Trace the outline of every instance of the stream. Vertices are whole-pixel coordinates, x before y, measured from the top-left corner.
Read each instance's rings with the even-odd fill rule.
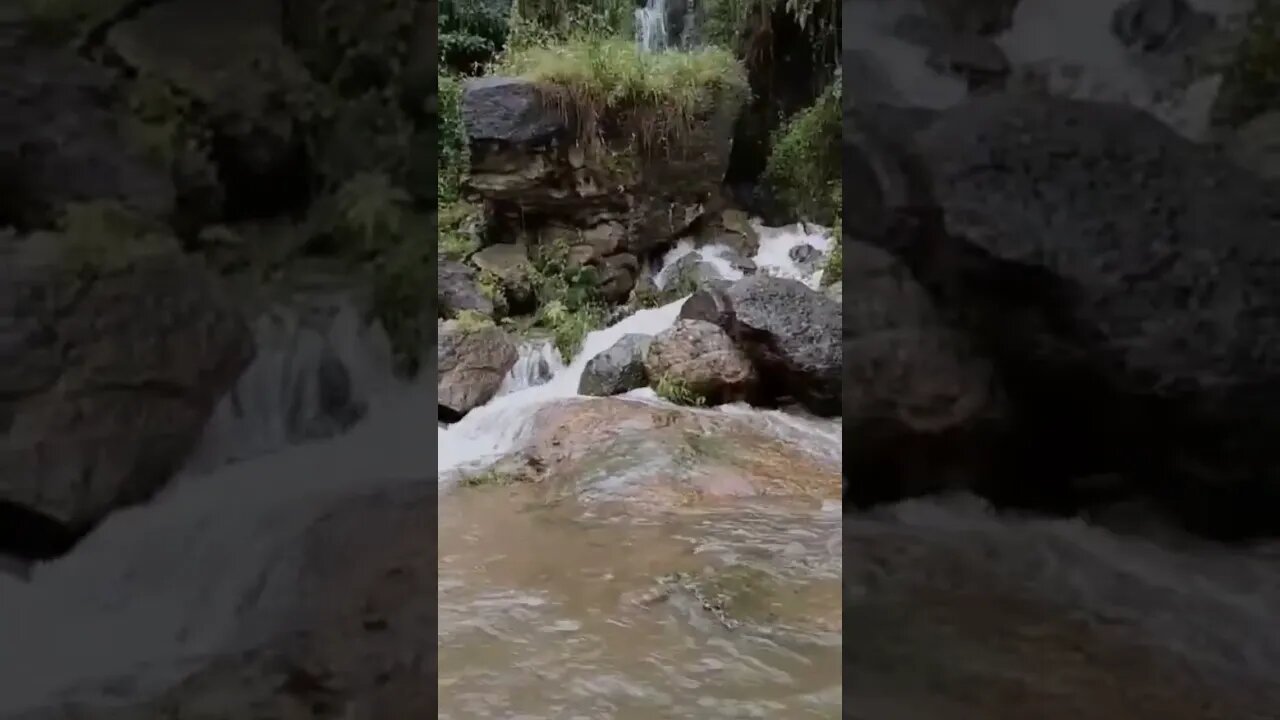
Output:
[[[259,647],[287,627],[295,603],[303,542],[319,517],[374,490],[441,482],[439,502],[439,685],[441,718],[601,718],[831,717],[840,702],[839,507],[784,507],[746,502],[664,515],[613,512],[608,505],[539,502],[535,488],[458,488],[447,482],[457,469],[480,466],[521,443],[537,408],[574,396],[585,361],[628,332],[656,333],[673,323],[681,302],[642,311],[588,336],[580,354],[565,365],[547,343],[529,342],[498,397],[439,433],[434,445],[422,436],[435,412],[434,385],[397,383],[390,375],[385,338],[341,311],[324,338],[348,368],[356,393],[369,399],[364,420],[328,439],[291,440],[286,419],[316,404],[318,390],[302,380],[320,343],[285,313],[266,317],[258,326],[261,353],[214,416],[188,469],[151,502],[115,513],[66,556],[34,567],[27,581],[0,573],[0,716],[7,717],[73,699],[91,706],[135,703],[157,695],[214,659]],[[661,593],[663,578],[705,578],[709,567],[725,570],[719,580],[766,585],[782,599],[734,630],[700,603],[699,588]],[[838,423],[737,406],[699,411],[753,418],[780,438],[803,438],[834,460],[840,453]],[[803,241],[826,253],[830,242],[822,228],[761,228],[761,251],[755,258],[762,271],[818,283],[820,275],[793,267],[788,249]],[[723,248],[682,245],[671,250],[666,265],[693,251],[731,275],[736,272],[719,258]],[[650,391],[636,391],[630,402],[664,404]]]
[[[440,497],[440,718],[770,718],[831,718],[840,707],[840,518],[837,506],[798,508],[762,503],[745,503],[658,514],[628,512],[625,506],[574,501],[547,504],[535,488],[459,488]],[[439,472],[444,483],[460,468],[481,466],[520,445],[538,408],[575,396],[586,361],[628,333],[655,334],[673,324],[684,299],[638,313],[587,337],[582,350],[566,367],[547,344],[530,344],[508,380],[507,391],[456,424],[439,429]],[[662,595],[660,579],[678,574],[694,578],[712,568],[728,583],[764,581],[770,593],[761,621],[731,627],[707,611],[696,592]],[[825,254],[831,244],[824,232],[793,228],[758,228],[763,238],[754,260],[762,272],[818,284],[821,274],[801,271],[789,260],[788,250],[803,241]],[[839,458],[839,424],[735,405],[703,411],[751,417],[777,433]],[[728,278],[740,277],[714,245],[696,249],[685,242],[663,258],[667,269],[688,252],[697,252]],[[523,368],[540,365],[557,369],[550,381],[530,386],[515,379],[529,376]],[[633,402],[668,405],[647,388],[623,396]],[[628,465],[643,467],[648,458],[627,456]],[[625,471],[609,482],[626,483]]]

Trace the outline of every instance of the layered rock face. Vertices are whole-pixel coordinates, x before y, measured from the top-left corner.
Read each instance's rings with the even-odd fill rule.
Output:
[[[488,77],[467,82],[462,101],[462,113],[471,149],[470,190],[484,199],[496,224],[510,230],[504,233],[527,245],[564,243],[575,263],[597,267],[610,295],[624,299],[635,283],[640,261],[690,228],[719,191],[728,163],[734,124],[744,98],[730,94],[712,100],[689,124],[688,130],[659,149],[644,148],[633,140],[641,131],[625,122],[604,136],[603,147],[589,148],[579,141],[572,110],[558,109],[548,89],[518,78]]]

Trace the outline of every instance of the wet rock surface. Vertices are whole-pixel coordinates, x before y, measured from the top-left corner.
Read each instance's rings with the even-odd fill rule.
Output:
[[[648,377],[645,367],[645,359],[653,339],[650,335],[628,334],[608,349],[589,360],[584,370],[578,389],[579,394],[594,396],[608,396],[620,394],[648,385]]]
[[[1157,498],[1185,521],[1207,531],[1236,534],[1277,528],[1268,511],[1280,497],[1272,475],[1276,460],[1268,440],[1278,419],[1266,407],[1280,357],[1274,349],[1280,299],[1271,288],[1280,251],[1274,243],[1276,200],[1268,185],[1135,109],[1090,102],[1003,96],[976,100],[949,111],[916,139],[913,157],[896,171],[930,193],[936,212],[898,196],[895,228],[876,237],[913,271],[941,309],[990,359],[1010,398],[1011,411],[1026,450],[1014,451],[1005,500],[1056,507],[1091,501],[1070,487],[1070,478],[1117,470],[1129,479],[1128,491]],[[1034,487],[1013,479],[1029,473],[1043,478]]]
[[[170,250],[128,258],[84,275],[64,243],[54,235],[3,239],[4,264],[0,281],[0,312],[7,327],[0,345],[5,440],[0,447],[0,500],[38,515],[75,535],[89,528],[115,509],[148,499],[180,467],[195,444],[216,403],[254,356],[254,343],[247,324],[219,281],[197,260]]]
[[[503,379],[517,360],[518,354],[514,341],[502,330],[496,327],[470,328],[459,326],[455,320],[441,324],[437,350],[437,388],[439,405],[461,415],[491,399],[500,387]]]

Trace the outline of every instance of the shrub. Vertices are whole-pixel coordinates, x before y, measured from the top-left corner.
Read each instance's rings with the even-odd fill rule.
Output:
[[[668,375],[660,378],[654,387],[655,392],[662,398],[679,405],[692,406],[705,406],[706,398],[693,390],[685,383],[677,378]]]
[[[114,272],[126,268],[134,261],[144,256],[180,251],[179,244],[160,225],[138,214],[115,201],[91,201],[67,204],[58,223],[59,239],[65,252],[64,260],[73,271],[97,274]]]
[[[475,204],[459,201],[440,205],[438,217],[440,257],[451,260],[463,261],[478,249],[480,244],[475,227],[480,220],[481,208]]]
[[[1230,125],[1239,125],[1262,113],[1280,108],[1280,0],[1259,0],[1249,18],[1247,31],[1224,75],[1223,84],[1213,108],[1214,122]]]
[[[839,209],[841,174],[840,146],[841,136],[841,79],[840,74],[814,105],[798,113],[775,133],[772,150],[763,177],[781,200],[803,217],[823,225],[832,225],[836,220]]]
[[[490,62],[506,43],[509,12],[509,3],[499,0],[443,0],[439,6],[439,66],[461,73],[474,73]]]
[[[468,145],[461,117],[461,104],[462,86],[458,78],[447,75],[438,75],[439,126],[438,151],[437,199],[441,205],[458,201],[461,196],[462,185],[469,166]]]
[[[591,332],[604,326],[607,314],[603,306],[596,304],[584,304],[572,309],[557,299],[545,304],[541,305],[535,318],[536,324],[551,331],[556,347],[563,358],[571,361],[581,349],[585,337]]]
[[[543,86],[548,99],[568,119],[577,120],[579,141],[591,148],[602,144],[602,128],[607,125],[634,129],[642,146],[651,148],[685,134],[698,116],[727,93],[744,95],[749,92],[745,72],[731,52],[713,47],[692,52],[642,53],[631,40],[615,39],[574,40],[565,44],[517,49],[505,56],[500,71],[528,79]]]

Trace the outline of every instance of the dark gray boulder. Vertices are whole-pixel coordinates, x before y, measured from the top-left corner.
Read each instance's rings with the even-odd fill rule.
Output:
[[[736,344],[751,360],[760,378],[760,390],[766,398],[793,398],[820,415],[837,415],[840,410],[840,390],[842,367],[841,332],[842,321],[840,304],[797,281],[761,275],[756,275],[738,281],[724,289],[718,301],[709,293],[705,300],[699,300],[711,313],[719,303],[724,310],[715,313]],[[683,315],[693,319],[695,307]]]
[[[438,268],[438,315],[443,318],[453,318],[463,311],[470,310],[489,316],[494,315],[494,306],[491,300],[482,293],[476,279],[475,270],[469,266],[454,261],[440,260]]]
[[[535,84],[516,78],[494,76],[467,81],[462,100],[461,112],[468,138],[473,142],[498,141],[508,143],[524,143],[545,140],[565,131],[566,127],[559,115],[549,108]]]
[[[610,396],[624,393],[648,385],[648,379],[644,363],[646,354],[652,340],[651,336],[640,334],[626,334],[612,346],[589,360],[584,369],[578,388],[579,394],[593,396]]]
[[[1006,458],[1006,482],[991,492],[998,501],[1067,511],[1097,500],[1076,484],[1079,478],[1119,472],[1128,484],[1108,489],[1158,500],[1190,526],[1220,535],[1280,530],[1280,458],[1274,440],[1280,429],[1280,226],[1280,199],[1271,186],[1205,148],[1193,144],[1142,111],[1113,105],[1045,98],[1002,96],[976,100],[947,112],[918,137],[913,154],[898,154],[900,174],[933,193],[930,206],[918,194],[881,204],[883,222],[874,240],[901,257],[953,321],[990,357],[1006,390],[1018,437]]]

